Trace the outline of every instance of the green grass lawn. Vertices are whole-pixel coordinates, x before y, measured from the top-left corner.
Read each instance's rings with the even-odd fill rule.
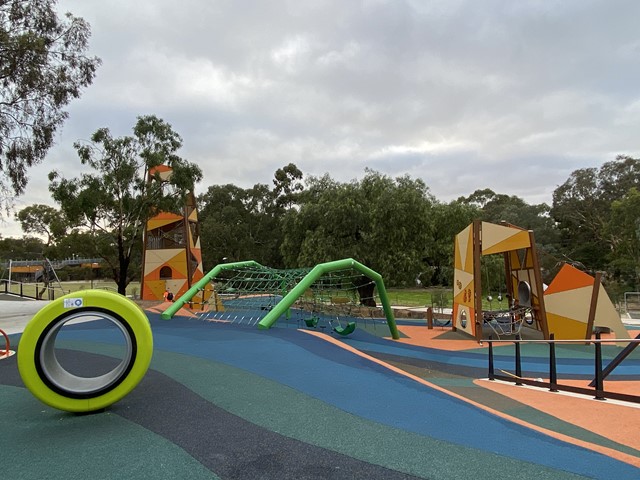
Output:
[[[442,288],[434,287],[432,288],[391,288],[387,289],[388,296],[392,305],[414,307],[451,308],[453,301],[453,288]],[[483,310],[501,310],[509,308],[504,298],[499,302],[496,297],[490,303],[487,299],[487,296],[483,296]]]
[[[386,290],[391,304],[396,306],[417,307],[451,308],[453,300],[453,292],[451,288],[434,287],[430,288],[390,288]],[[106,280],[67,281],[62,282],[62,293],[57,283],[50,284],[55,292],[55,299],[64,294],[89,289],[100,289],[112,291],[118,291],[115,282]],[[43,288],[43,284],[23,283],[21,288],[24,295],[34,298],[37,292]],[[507,305],[505,299],[501,302],[495,300],[490,304],[483,296],[483,309],[490,310],[506,309]],[[132,298],[140,298],[140,282],[132,282],[127,286],[126,295]],[[12,284],[9,290],[14,293],[20,294],[20,284]],[[47,298],[46,293],[43,298]]]
[[[414,307],[450,307],[452,303],[452,298],[453,294],[451,289],[443,288],[389,288],[387,291],[389,299],[392,305],[396,305]]]

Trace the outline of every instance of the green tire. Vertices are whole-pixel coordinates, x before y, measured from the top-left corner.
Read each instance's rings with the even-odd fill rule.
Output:
[[[102,409],[120,400],[134,389],[143,378],[149,366],[153,351],[153,340],[149,321],[140,307],[122,295],[102,290],[86,290],[66,295],[48,304],[37,313],[27,325],[19,341],[17,358],[19,373],[25,385],[35,397],[51,407],[70,412],[89,412]],[[79,377],[65,370],[58,361],[55,354],[55,340],[61,328],[69,321],[93,319],[108,320],[119,328],[125,340],[126,352],[121,362],[111,371],[96,377]]]

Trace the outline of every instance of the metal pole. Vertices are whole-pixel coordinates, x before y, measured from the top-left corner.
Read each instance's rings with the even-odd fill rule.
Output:
[[[521,356],[520,343],[516,341],[515,346],[515,369],[517,380],[515,384],[518,385],[522,385],[522,382],[520,382],[520,378],[522,377],[521,362]],[[517,340],[521,340],[518,334],[516,337]]]
[[[493,344],[491,334],[489,337],[489,373],[488,371],[489,380],[493,381],[495,380],[494,371],[494,361],[493,348]]]
[[[550,353],[549,357],[550,361],[549,367],[550,369],[550,386],[549,390],[552,392],[558,392],[557,383],[556,357],[554,335],[552,332],[549,336],[550,342],[549,341]]]
[[[602,358],[602,346],[600,342],[596,342],[595,345],[595,399],[600,400],[606,400],[603,393],[604,388],[603,385]],[[601,333],[598,330],[596,333],[596,340],[600,340]]]

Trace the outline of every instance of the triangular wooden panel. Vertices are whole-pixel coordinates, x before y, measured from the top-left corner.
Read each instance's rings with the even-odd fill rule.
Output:
[[[184,218],[182,216],[174,213],[168,212],[161,212],[159,213],[153,217],[154,219],[163,220],[172,220],[176,221],[181,220]]]
[[[568,264],[564,264],[556,276],[548,287],[545,293],[547,295],[578,288],[590,286],[593,286],[595,278],[583,272]]]
[[[597,305],[594,324],[594,327],[603,327],[608,328],[615,333],[616,338],[625,339],[631,338],[622,321],[620,315],[611,301],[603,285],[600,283],[599,288]]]
[[[164,294],[165,286],[165,280],[146,280],[145,283],[145,287],[149,289],[154,299],[162,299]],[[150,299],[149,295],[147,295],[147,298]]]
[[[158,219],[154,217],[155,218],[151,219],[147,222],[147,228],[149,231],[166,226],[172,224],[177,223],[182,220],[180,219]]]
[[[181,276],[186,278],[188,274],[187,261],[186,257],[186,253],[184,250],[165,263],[175,270],[174,271],[178,272]]]
[[[586,323],[581,322],[559,315],[553,313],[547,312],[547,320],[549,332],[554,334],[555,340],[568,340],[585,338],[586,328],[587,327]]]
[[[147,250],[146,255],[146,266],[150,267],[146,274],[150,273],[156,269],[158,269],[164,264],[168,262],[175,257],[184,251],[183,249],[163,249],[159,250]]]
[[[588,321],[590,305],[593,290],[592,286],[579,288],[553,293],[547,293],[549,289],[544,294],[545,307],[547,314],[551,313],[586,324]]]
[[[474,279],[473,273],[464,272],[466,271],[456,269],[454,275],[455,279],[454,284],[454,296],[456,296],[465,289],[469,288]]]
[[[465,271],[471,271],[472,267],[472,263],[469,258],[472,257],[472,250],[470,247],[472,244],[471,238],[472,230],[472,224],[470,224],[456,236],[456,245],[459,256],[456,260],[455,268]]]
[[[523,248],[531,247],[529,234],[527,231],[512,227],[501,226],[486,222],[482,222],[482,254],[484,255],[503,252]]]

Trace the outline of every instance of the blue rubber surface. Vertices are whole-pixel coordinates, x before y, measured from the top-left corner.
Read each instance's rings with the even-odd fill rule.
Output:
[[[159,316],[150,315],[156,349],[209,359],[242,369],[288,386],[359,417],[418,434],[485,451],[594,478],[640,478],[640,472],[634,467],[601,454],[563,442],[502,419],[474,406],[419,383],[330,343],[291,328],[277,328],[266,331],[222,324],[211,324],[195,320],[175,319],[171,321],[159,320]],[[361,331],[344,342],[354,347],[416,358],[429,358],[443,363],[460,364],[486,368],[486,357],[478,354],[452,353],[395,345]],[[76,325],[65,329],[64,336],[68,339],[88,339],[107,343],[119,341],[117,332],[106,331],[98,326]],[[539,359],[523,359],[523,369],[533,369],[540,365]],[[573,371],[580,372],[588,365],[574,361],[565,363]],[[495,368],[502,368],[503,359],[499,359]]]

